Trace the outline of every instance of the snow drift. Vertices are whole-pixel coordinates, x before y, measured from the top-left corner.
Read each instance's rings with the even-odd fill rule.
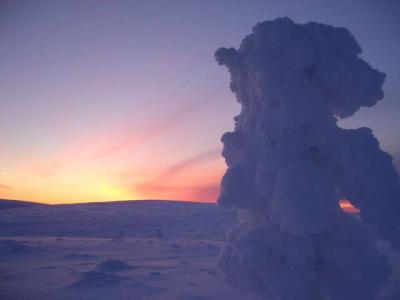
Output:
[[[231,233],[219,259],[219,268],[226,280],[234,285],[250,290],[268,299],[293,300],[333,299],[337,300],[374,299],[381,285],[389,278],[391,271],[386,259],[377,252],[374,240],[378,238],[398,246],[400,235],[400,193],[398,178],[390,156],[379,148],[379,144],[369,128],[347,130],[337,127],[337,119],[352,116],[361,106],[370,107],[383,97],[382,86],[385,76],[360,58],[361,48],[348,30],[317,23],[297,24],[287,17],[257,24],[250,35],[244,38],[239,48],[221,48],[215,53],[218,63],[227,67],[231,76],[230,86],[241,106],[241,113],[235,117],[235,130],[222,135],[223,152],[228,168],[221,182],[220,205],[238,208],[240,223]],[[347,199],[360,210],[361,222],[340,210],[339,199]]]

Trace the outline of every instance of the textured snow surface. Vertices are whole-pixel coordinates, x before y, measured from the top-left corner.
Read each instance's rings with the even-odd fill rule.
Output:
[[[335,300],[374,299],[385,282],[389,281],[391,270],[387,258],[378,253],[375,243],[376,238],[386,241],[397,248],[400,240],[400,196],[399,179],[390,156],[379,148],[379,143],[368,128],[348,130],[337,127],[337,119],[351,116],[361,107],[371,107],[383,98],[382,86],[385,76],[359,57],[361,48],[347,29],[315,23],[297,24],[287,17],[256,24],[251,34],[244,38],[239,48],[222,48],[216,51],[217,62],[227,67],[231,76],[230,86],[242,108],[240,114],[234,118],[236,127],[222,136],[223,152],[228,168],[222,180],[219,201],[221,205],[238,209],[240,224],[232,231],[220,257],[218,265],[226,280],[232,284],[254,292],[263,298],[271,300],[313,300],[326,299]],[[347,199],[360,210],[360,218],[356,219],[344,213],[339,207],[339,199]]]
[[[114,203],[79,205],[24,207],[0,210],[0,299],[8,300],[65,299],[97,299],[220,300],[243,300],[264,299],[238,290],[244,283],[239,281],[240,285],[233,287],[225,284],[216,268],[217,256],[225,240],[224,233],[237,223],[237,213],[219,208],[215,205],[189,203],[140,201],[132,203]],[[305,238],[287,239],[276,232],[276,228],[242,226],[233,230],[230,239],[241,239],[241,244],[224,251],[247,251],[243,256],[251,276],[258,276],[256,265],[264,264],[266,268],[273,269],[276,276],[281,277],[288,268],[306,268],[305,255],[310,255],[309,241]],[[326,259],[335,261],[337,252],[342,251],[348,258],[340,264],[363,263],[363,257],[359,258],[346,247],[347,235],[331,232],[329,238],[336,239],[337,246],[330,249],[330,243],[319,242],[326,248]],[[383,300],[399,300],[400,273],[396,272],[393,279],[385,289]],[[388,244],[382,244],[379,248],[382,253],[388,254],[394,269],[398,270],[400,256],[391,250]],[[274,240],[265,239],[262,244],[249,242],[259,238],[259,234],[269,234]],[[275,251],[269,245],[282,240],[281,250]],[[373,265],[365,261],[364,272],[370,272]],[[331,269],[324,267],[324,276],[331,276]],[[355,241],[362,244],[363,233]],[[339,287],[338,292],[346,292],[347,288]],[[278,263],[268,260],[278,256]],[[121,234],[121,225],[127,229]],[[23,235],[6,236],[12,233]],[[293,279],[293,283],[302,283]]]
[[[214,204],[204,204],[162,201],[137,201],[116,203],[21,207],[0,210],[0,300],[41,299],[139,299],[157,299],[161,300],[178,299],[184,300],[205,299],[248,299],[244,295],[225,284],[216,269],[216,260],[224,239],[226,229],[236,223],[237,217],[234,211],[223,209]]]

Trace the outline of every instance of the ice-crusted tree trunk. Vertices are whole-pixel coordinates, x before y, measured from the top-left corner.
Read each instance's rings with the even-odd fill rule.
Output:
[[[287,17],[256,24],[252,33],[243,39],[239,49],[221,48],[215,53],[218,63],[227,67],[231,75],[231,88],[242,107],[239,115],[235,117],[235,130],[222,135],[223,152],[228,168],[221,182],[220,205],[238,208],[240,223],[231,232],[219,258],[218,267],[227,281],[238,287],[249,290],[268,300],[363,300],[374,299],[380,287],[389,278],[391,270],[386,258],[379,254],[375,245],[375,239],[387,240],[397,247],[400,236],[400,193],[397,175],[390,156],[381,150],[370,129],[366,128],[347,130],[337,126],[337,119],[351,116],[362,106],[372,106],[383,97],[382,86],[385,76],[360,58],[361,48],[347,29],[317,23],[297,24]],[[350,200],[353,205],[359,208],[361,221],[340,210],[339,200],[343,198]]]

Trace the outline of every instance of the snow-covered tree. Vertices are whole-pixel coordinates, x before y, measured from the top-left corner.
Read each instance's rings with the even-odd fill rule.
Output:
[[[218,63],[227,67],[231,75],[231,88],[242,108],[240,114],[235,117],[235,130],[222,135],[223,152],[228,168],[221,182],[220,205],[238,208],[240,224],[232,230],[219,258],[218,266],[225,279],[234,285],[251,291],[268,300],[365,300],[374,299],[380,287],[389,278],[391,270],[386,258],[378,253],[375,243],[376,239],[388,241],[397,246],[400,241],[400,192],[398,177],[390,156],[379,148],[379,144],[369,128],[350,130],[339,128],[336,120],[353,115],[361,106],[372,106],[383,97],[382,86],[385,76],[360,58],[361,48],[348,30],[317,23],[297,24],[287,17],[256,24],[251,34],[244,38],[239,48],[221,48],[215,53]],[[340,210],[339,200],[345,198],[361,210],[359,219]]]

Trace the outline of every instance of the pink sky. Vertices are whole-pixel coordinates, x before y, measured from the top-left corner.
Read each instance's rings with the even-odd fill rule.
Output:
[[[340,122],[342,126],[351,128],[365,126],[372,128],[384,148],[398,159],[400,122],[398,116],[400,87],[398,83],[400,64],[399,20],[396,11],[371,2],[364,5],[357,18],[352,17],[359,6],[352,4],[345,9],[335,2],[318,3],[314,1],[312,11],[302,4],[287,0],[275,1],[254,0],[252,4],[235,2],[218,2],[186,1],[180,2],[160,1],[5,1],[0,8],[0,142],[0,198],[16,199],[55,203],[143,199],[168,199],[198,201],[216,201],[220,179],[226,167],[220,153],[221,149],[220,136],[234,127],[233,117],[239,113],[239,107],[229,89],[229,75],[214,61],[213,52],[221,46],[236,47],[243,36],[258,22],[282,16],[288,16],[301,23],[311,20],[349,28],[364,49],[367,62],[388,74],[385,86],[385,100],[372,109],[363,109],[353,117]]]

